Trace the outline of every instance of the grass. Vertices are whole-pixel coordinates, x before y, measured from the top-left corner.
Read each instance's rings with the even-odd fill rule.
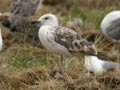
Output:
[[[99,76],[97,75],[90,77],[86,77],[85,74],[86,70],[84,68],[84,62],[82,54],[77,57],[72,57],[69,61],[69,66],[66,74],[57,79],[54,78],[55,73],[59,68],[57,64],[59,57],[58,55],[48,52],[44,49],[33,47],[25,43],[26,44],[19,44],[15,42],[10,42],[13,41],[5,36],[4,37],[5,47],[8,49],[1,51],[0,56],[0,90],[100,90],[98,89],[105,90],[119,90],[120,88],[120,71],[112,71],[105,74]],[[61,10],[62,12],[59,17],[60,21],[60,23],[64,26],[68,26],[66,25],[68,21],[72,21],[73,23],[74,18],[79,17],[83,19],[84,23],[84,27],[82,31],[82,36],[86,38],[90,41],[93,42],[98,49],[99,50],[106,52],[110,56],[114,55],[115,59],[112,61],[119,62],[120,62],[116,57],[117,57],[114,53],[116,52],[115,47],[115,43],[112,42],[106,39],[102,33],[100,29],[100,23],[104,16],[109,12],[113,10],[119,10],[120,6],[119,0],[115,0],[114,2],[111,0],[80,0],[67,0],[68,4],[63,9],[63,2],[53,6],[49,5],[43,5],[43,6],[41,10],[36,16],[36,18],[45,13],[52,12],[56,14],[58,14]],[[3,10],[7,11],[10,4],[9,0],[5,1],[5,0],[4,1],[0,1],[0,10],[3,11]],[[5,33],[6,29],[1,26],[3,31],[3,35]],[[106,59],[110,60],[107,56]]]

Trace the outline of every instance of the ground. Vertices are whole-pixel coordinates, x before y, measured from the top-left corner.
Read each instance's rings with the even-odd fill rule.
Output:
[[[4,48],[0,53],[0,90],[120,90],[120,71],[111,71],[102,75],[97,75],[89,77],[85,76],[84,59],[83,55],[79,55],[79,57],[74,57],[69,60],[69,66],[66,74],[58,78],[53,77],[58,69],[58,67],[57,63],[59,59],[59,56],[55,54],[48,52],[44,49],[31,46],[28,43],[20,44],[13,42],[13,39],[8,37],[9,33],[9,30],[5,28],[1,25],[4,43]],[[75,28],[73,22],[75,18],[81,18],[83,21],[83,27],[81,30],[82,37],[86,38],[87,39],[95,45],[99,51],[106,53],[107,54],[102,57],[108,60],[116,62],[120,62],[119,60],[120,54],[115,48],[117,44],[111,41],[104,36],[100,28],[100,23],[104,16],[109,12],[115,10],[119,10],[120,6],[119,0],[66,0],[64,3],[64,0],[56,0],[56,2],[53,0],[46,0],[42,6],[40,12],[35,15],[36,20],[37,19],[43,14],[48,13],[53,13],[57,15],[59,19],[61,25],[71,28]],[[9,11],[9,6],[12,0],[1,0],[0,3],[0,11],[3,12]]]

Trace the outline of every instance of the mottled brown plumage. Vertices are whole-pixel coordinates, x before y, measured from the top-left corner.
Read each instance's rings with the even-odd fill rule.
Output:
[[[4,26],[10,29],[11,35],[19,42],[27,42],[31,44],[31,45],[40,46],[40,47],[42,46],[37,44],[41,44],[37,42],[39,42],[38,33],[38,31],[40,27],[40,25],[38,21],[31,21],[26,18],[28,16],[34,15],[37,11],[38,12],[39,9],[43,0],[13,0],[12,4],[11,5],[10,11],[9,13],[0,15],[0,20],[3,25]]]
[[[39,11],[41,4],[43,0],[13,0],[13,1],[10,8],[10,12],[13,14],[26,17],[26,16],[30,16],[33,15]]]

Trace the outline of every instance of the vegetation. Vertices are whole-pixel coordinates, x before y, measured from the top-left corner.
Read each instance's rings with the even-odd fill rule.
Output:
[[[102,75],[97,75],[89,77],[86,77],[85,74],[86,71],[84,67],[84,59],[83,55],[80,55],[76,57],[71,58],[69,61],[69,65],[68,69],[67,74],[57,79],[53,77],[58,69],[59,68],[57,64],[59,57],[58,55],[48,52],[44,49],[39,48],[31,46],[30,45],[25,43],[23,44],[19,44],[13,41],[13,39],[8,36],[9,34],[9,30],[8,30],[1,25],[4,39],[4,48],[2,52],[1,50],[0,57],[0,90],[120,90],[120,71],[111,71]],[[120,6],[120,4],[119,0],[66,0],[64,3],[64,0],[58,0],[54,3],[52,3],[56,0],[46,0],[43,5],[39,13],[38,12],[35,16],[36,20],[38,18],[43,14],[52,12],[53,13],[57,15],[58,15],[59,19],[61,25],[69,27],[74,28],[74,24],[72,27],[68,22],[74,23],[73,22],[75,18],[79,18],[83,19],[84,26],[81,31],[82,31],[82,36],[90,41],[95,44],[95,45],[98,49],[99,50],[106,52],[108,56],[114,56],[112,60],[116,62],[120,62],[119,60],[120,54],[116,49],[116,44],[106,39],[102,33],[101,29],[100,28],[100,23],[104,16],[109,12],[115,10],[119,10]],[[1,0],[0,3],[0,11],[4,12],[9,11],[9,6],[12,0]],[[111,60],[107,57],[106,55],[106,60]]]

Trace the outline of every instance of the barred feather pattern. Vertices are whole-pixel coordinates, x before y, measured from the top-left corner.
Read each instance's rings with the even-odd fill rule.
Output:
[[[33,15],[38,12],[39,8],[40,10],[41,2],[42,4],[43,0],[13,0],[13,1],[10,8],[10,12],[16,15],[24,16],[24,17]]]
[[[52,28],[56,30],[53,31],[55,31],[54,34],[54,38],[55,42],[59,43],[61,45],[65,46],[65,48],[67,48],[69,50],[79,51],[79,50],[83,45],[85,42],[87,45],[88,42],[81,38],[81,37],[78,33],[71,29],[59,26],[55,27]]]

